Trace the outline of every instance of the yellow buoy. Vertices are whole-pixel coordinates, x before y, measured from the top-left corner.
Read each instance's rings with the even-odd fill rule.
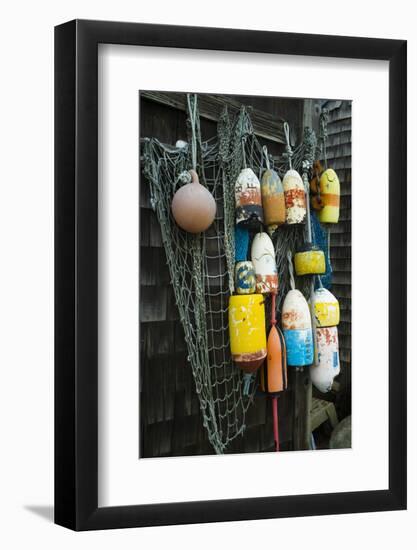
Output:
[[[267,354],[266,330],[265,325],[265,315],[264,296],[257,294],[250,295],[234,295],[230,297],[228,314],[229,320],[229,331],[232,360],[242,369],[247,372],[253,372],[259,368],[263,362]]]
[[[319,221],[323,223],[337,223],[339,219],[340,203],[340,183],[336,172],[331,168],[324,171],[320,179],[320,196],[322,208],[318,213]]]
[[[340,312],[339,303],[335,296],[331,292],[324,288],[317,288],[312,296],[311,305],[312,314],[314,316],[316,327],[327,327],[338,326],[340,319]]]
[[[310,244],[308,244],[301,250],[294,255],[294,263],[297,276],[316,274],[324,274],[326,270],[324,252],[317,247]]]

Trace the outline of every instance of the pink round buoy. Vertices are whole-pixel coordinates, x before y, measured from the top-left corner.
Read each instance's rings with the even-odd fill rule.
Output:
[[[190,233],[197,233],[205,231],[212,224],[216,214],[216,203],[211,193],[204,186],[199,183],[199,179],[197,174],[194,170],[190,170],[192,181],[179,189],[175,194],[173,198],[171,207],[174,218],[177,224],[184,230]]]

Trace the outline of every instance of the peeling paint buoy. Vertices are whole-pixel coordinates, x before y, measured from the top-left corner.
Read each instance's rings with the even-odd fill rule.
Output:
[[[282,324],[286,347],[287,355],[287,366],[301,367],[313,364],[314,355],[314,351],[312,329],[310,311],[307,302],[302,294],[299,290],[293,289],[288,292],[285,298],[282,308]]]
[[[278,277],[274,246],[271,239],[267,233],[263,232],[256,234],[253,240],[251,250],[251,258],[254,266],[256,279],[256,291],[261,294],[276,293],[278,290]]]
[[[267,352],[264,297],[259,294],[252,294],[250,295],[236,295],[230,296],[228,314],[230,343],[232,358],[233,362],[243,370],[248,373],[255,372],[261,365],[265,359]]]
[[[299,276],[315,274],[324,274],[326,270],[325,259],[324,252],[310,243],[308,243],[294,255],[294,262],[296,273]]]
[[[305,223],[306,213],[306,200],[304,184],[301,177],[296,170],[291,169],[286,172],[282,182],[284,193],[286,212],[286,223],[290,225],[293,224],[300,224]]]
[[[330,391],[332,387],[334,378],[340,373],[339,346],[338,343],[338,330],[336,326],[331,327],[316,328],[316,351],[315,364],[310,368],[312,382],[317,389],[323,393]]]
[[[235,184],[235,197],[236,225],[240,224],[258,228],[263,222],[263,214],[260,183],[259,180],[251,168],[244,168],[240,172]]]
[[[311,379],[316,388],[323,393],[330,391],[335,377],[340,373],[340,364],[337,326],[340,318],[339,305],[338,301],[333,294],[324,288],[318,288],[314,293],[310,302],[310,306],[315,323],[315,338],[316,342],[315,359],[314,364],[311,369]]]
[[[315,291],[312,297],[311,304],[312,315],[314,316],[316,328],[325,327],[336,326],[339,324],[340,316],[340,312],[339,303],[335,296],[331,292],[325,288],[319,286]]]
[[[252,261],[240,261],[235,264],[235,287],[237,294],[251,294],[255,293],[256,287],[256,280],[254,267]]]
[[[281,180],[277,172],[271,169],[267,169],[262,176],[261,185],[261,191],[264,216],[264,222],[268,227],[268,232],[271,236],[279,225],[285,224],[286,218],[286,214],[284,192]]]

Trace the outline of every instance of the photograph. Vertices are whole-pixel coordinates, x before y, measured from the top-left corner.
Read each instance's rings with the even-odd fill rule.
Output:
[[[140,135],[139,324],[140,353],[139,459],[196,455],[331,450],[351,447],[351,230],[352,100],[345,98],[320,99],[139,90]]]

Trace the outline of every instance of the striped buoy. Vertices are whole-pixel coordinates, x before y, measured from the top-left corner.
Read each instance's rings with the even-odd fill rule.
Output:
[[[334,378],[340,373],[340,364],[337,326],[340,318],[339,307],[339,303],[333,294],[324,288],[320,287],[313,293],[310,304],[315,327],[315,342],[316,344],[314,365],[311,369],[311,379],[316,388],[323,393],[330,391],[332,387]]]
[[[337,174],[333,169],[330,168],[325,170],[321,176],[319,185],[320,189],[320,196],[322,208],[319,211],[318,215],[320,223],[338,223],[339,219],[340,205],[340,183]]]
[[[244,168],[240,172],[235,184],[235,204],[236,224],[249,226],[258,228],[263,222],[263,214],[260,183],[259,180],[251,168]]]
[[[282,324],[286,347],[287,357],[287,366],[302,367],[312,364],[314,357],[312,329],[310,312],[307,302],[300,290],[292,289],[287,294],[282,307]]]

